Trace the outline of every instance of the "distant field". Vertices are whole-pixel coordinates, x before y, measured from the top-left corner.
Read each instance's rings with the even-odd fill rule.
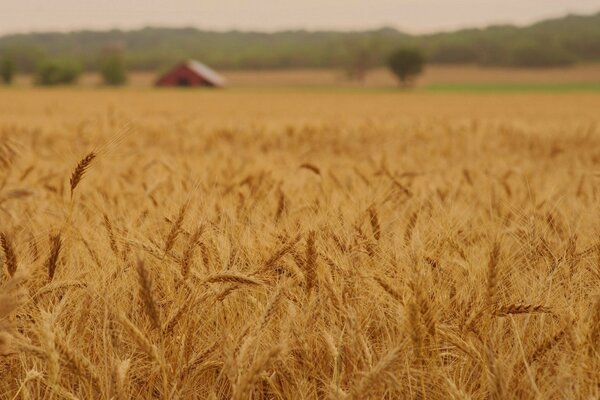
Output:
[[[588,64],[566,68],[534,69],[486,68],[474,66],[444,66],[432,65],[428,67],[418,81],[417,86],[422,89],[467,91],[493,90],[600,90],[600,64]],[[220,71],[228,80],[230,87],[320,87],[325,88],[336,87],[359,88],[396,88],[396,82],[387,69],[378,69],[371,72],[363,83],[349,81],[342,70],[304,70]],[[130,74],[130,86],[147,87],[152,85],[157,76],[153,73],[137,73]],[[87,74],[81,80],[81,84],[85,86],[99,85],[101,79],[95,74]],[[31,77],[19,77],[18,84],[26,86],[31,84]]]
[[[446,84],[581,84],[600,83],[600,64],[578,66],[570,68],[536,69],[484,68],[473,66],[428,66],[418,81],[418,86],[423,87]],[[342,71],[330,70],[303,70],[287,71],[232,71],[224,73],[229,79],[233,86],[251,86],[256,85],[275,86],[296,85],[301,86],[320,85],[325,86],[332,85],[353,86],[360,85],[347,79]],[[387,69],[378,69],[371,72],[363,85],[369,87],[396,87],[396,82],[392,74]]]

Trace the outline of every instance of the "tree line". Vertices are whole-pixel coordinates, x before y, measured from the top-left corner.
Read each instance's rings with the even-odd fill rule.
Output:
[[[423,70],[426,61],[419,49],[399,49],[392,53],[388,60],[388,66],[393,74],[397,77],[400,86],[406,87],[411,86],[414,80]],[[35,83],[39,85],[58,85],[75,84],[82,71],[79,65],[68,60],[53,59],[44,61],[37,69]],[[100,71],[104,84],[116,86],[126,83],[127,79],[127,73],[122,52],[108,52],[103,55],[100,65]],[[12,58],[6,57],[0,60],[0,80],[5,84],[9,85],[13,82],[16,70]],[[363,69],[357,79],[363,80],[368,70]],[[360,68],[366,68],[365,64]]]
[[[76,83],[83,70],[81,64],[74,59],[62,58],[48,58],[39,62],[35,71],[35,83],[39,85],[64,85]],[[110,51],[103,54],[100,58],[98,68],[104,84],[115,86],[124,84],[127,80],[127,70],[124,59],[123,54],[117,51]],[[0,58],[0,82],[9,85],[13,82],[17,71],[15,63],[12,57],[6,55]]]
[[[130,70],[144,70],[161,71],[184,59],[198,59],[217,68],[230,69],[303,68],[344,68],[350,78],[360,80],[369,69],[387,64],[391,54],[399,48],[418,49],[429,62],[443,64],[477,64],[487,66],[532,67],[548,67],[569,65],[574,63],[600,61],[600,13],[587,16],[570,16],[540,22],[527,27],[501,26],[425,35],[409,35],[390,28],[359,32],[326,32],[292,31],[272,33],[248,32],[212,32],[189,28],[147,28],[131,31],[82,31],[67,33],[40,33],[0,36],[0,58],[8,70],[31,73],[45,69],[48,76],[60,75],[52,72],[59,63],[63,69],[94,71],[108,69],[106,49],[120,49],[118,61],[107,57],[113,66],[121,62]]]

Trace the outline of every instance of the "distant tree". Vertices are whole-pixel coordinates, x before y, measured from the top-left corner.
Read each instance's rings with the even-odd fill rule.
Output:
[[[15,72],[15,64],[12,58],[8,56],[4,56],[0,62],[0,77],[5,84],[11,84],[13,80]]]
[[[356,48],[352,50],[346,68],[346,74],[350,80],[362,82],[366,79],[369,72],[373,67],[374,63],[374,53],[365,47],[360,48]]]
[[[72,84],[76,82],[81,73],[81,66],[76,62],[69,60],[46,60],[39,65],[37,72],[36,83],[40,85],[53,85]]]
[[[100,72],[104,83],[113,86],[123,85],[127,80],[127,74],[123,54],[119,51],[109,51],[104,53],[101,59]]]
[[[407,86],[411,84],[414,79],[421,73],[424,67],[425,61],[424,57],[420,51],[415,49],[400,49],[391,54],[388,60],[388,65],[390,69],[398,79],[400,84],[403,86]]]
[[[347,60],[345,63],[345,67],[346,73],[349,79],[361,82],[364,82],[370,70],[375,67],[380,59],[379,54],[379,43],[376,37],[368,38],[360,41],[356,39],[350,40],[346,43]]]
[[[347,75],[350,80],[355,80],[361,82],[365,80],[367,75],[369,71],[373,66],[373,59],[372,54],[368,50],[368,49],[356,49],[351,56],[346,69]]]

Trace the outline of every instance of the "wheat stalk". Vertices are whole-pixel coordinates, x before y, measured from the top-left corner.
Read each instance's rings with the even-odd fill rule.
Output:
[[[307,291],[310,292],[314,288],[317,283],[317,267],[316,263],[317,259],[317,254],[315,242],[315,232],[311,231],[308,235],[306,242],[306,250],[304,262],[304,266],[306,277]]]
[[[187,210],[188,204],[186,201],[180,208],[177,216],[175,220],[172,224],[171,228],[165,240],[164,250],[165,254],[170,252],[177,238],[181,231],[182,226]]]
[[[108,235],[109,243],[111,249],[114,255],[118,258],[120,253],[119,250],[115,236],[112,224],[108,216],[109,215],[103,214],[103,224],[106,230]]]
[[[18,267],[17,258],[16,254],[14,250],[14,247],[9,237],[3,231],[0,235],[0,244],[3,250],[5,258],[5,263],[10,277],[14,276],[16,272]]]
[[[498,282],[498,266],[500,255],[500,243],[495,241],[490,252],[489,257],[487,269],[487,295],[486,300],[488,306],[495,303],[496,299],[496,294]]]
[[[184,278],[188,277],[192,263],[194,251],[203,232],[204,227],[202,225],[197,228],[193,232],[188,241],[187,247],[185,249],[181,259],[181,264],[182,274]]]
[[[564,338],[567,333],[567,329],[562,329],[554,335],[539,345],[531,354],[528,358],[529,365],[539,360],[547,353],[553,348]]]
[[[56,347],[60,355],[63,357],[68,368],[81,377],[86,377],[91,380],[96,390],[99,391],[101,387],[101,380],[96,368],[89,360],[89,359],[82,354],[72,349],[70,345],[67,342],[63,335],[57,334],[55,337],[55,341]]]
[[[118,318],[125,330],[142,351],[153,360],[158,363],[162,362],[161,358],[158,353],[157,349],[148,339],[128,318],[121,314],[117,314]]]
[[[149,318],[154,328],[159,329],[161,325],[158,308],[154,299],[151,279],[143,261],[139,259],[137,263],[138,280],[140,288],[140,296],[144,306],[144,310]]]
[[[48,275],[49,280],[52,281],[54,277],[58,263],[59,258],[61,250],[62,242],[61,235],[60,233],[50,236],[50,250],[49,255],[45,264]]]
[[[53,319],[51,314],[46,313],[42,313],[41,320],[38,331],[40,342],[45,355],[46,362],[48,373],[48,381],[50,386],[53,387],[58,383],[60,367],[59,358],[59,354],[56,348],[56,343],[53,325]]]
[[[261,355],[254,361],[249,369],[243,373],[233,387],[233,391],[232,400],[244,400],[251,397],[251,391],[260,378],[260,374],[271,365],[284,350],[285,348],[282,344],[271,348],[266,352]]]
[[[131,364],[131,359],[125,359],[127,360],[114,361],[111,371],[111,394],[114,399],[119,400],[124,400],[128,399],[126,387],[127,381],[127,375],[129,371]]]
[[[371,398],[368,396],[384,382],[385,377],[395,365],[402,355],[402,350],[399,348],[394,348],[387,351],[384,357],[381,358],[373,368],[363,374],[362,378],[350,390],[349,395],[349,399],[360,399]]]
[[[244,285],[264,285],[261,281],[255,279],[244,275],[232,273],[219,273],[221,274],[216,274],[202,280],[205,283],[232,283]]]
[[[370,222],[374,238],[378,241],[381,239],[381,228],[377,211],[375,207],[376,206],[372,206],[368,209],[369,217],[369,222]]]

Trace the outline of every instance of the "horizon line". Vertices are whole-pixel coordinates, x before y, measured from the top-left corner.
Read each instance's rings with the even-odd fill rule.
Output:
[[[18,31],[0,33],[0,39],[15,36],[54,34],[75,34],[84,32],[101,33],[113,32],[114,31],[125,33],[140,31],[147,29],[163,29],[180,30],[189,29],[202,32],[219,33],[273,34],[295,32],[318,33],[357,33],[374,32],[386,30],[393,30],[401,34],[412,36],[425,36],[473,30],[483,30],[498,27],[526,28],[534,26],[540,23],[562,19],[570,17],[592,17],[600,14],[600,10],[592,13],[564,13],[556,16],[539,19],[528,23],[524,23],[496,22],[485,25],[466,25],[462,27],[450,28],[419,32],[413,32],[401,29],[400,27],[389,24],[384,24],[371,27],[364,27],[352,29],[293,27],[269,30],[264,30],[249,28],[238,28],[234,27],[226,28],[217,28],[203,27],[191,25],[183,25],[179,26],[173,25],[145,24],[140,26],[122,27],[92,28],[75,28],[63,30],[57,29]]]

